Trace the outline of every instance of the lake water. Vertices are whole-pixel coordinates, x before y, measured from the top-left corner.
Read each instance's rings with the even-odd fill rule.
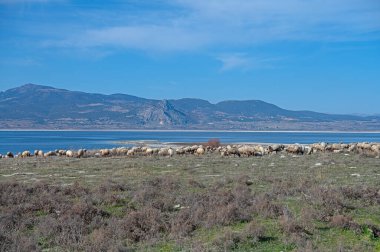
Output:
[[[321,142],[337,143],[341,142],[345,143],[356,142],[380,142],[380,133],[344,133],[310,132],[219,132],[171,131],[0,131],[0,153],[4,154],[8,151],[19,152],[26,150],[32,151],[36,149],[41,149],[45,151],[59,149],[77,149],[84,148],[88,149],[109,148],[120,146],[129,146],[121,141],[156,141],[157,143],[176,142],[206,142],[212,138],[216,138],[220,139],[221,143],[239,143],[248,142],[271,143],[299,143],[303,144]]]

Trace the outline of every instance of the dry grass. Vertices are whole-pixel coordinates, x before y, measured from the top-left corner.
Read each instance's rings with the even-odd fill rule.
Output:
[[[282,157],[278,155],[246,158],[225,158],[215,155],[166,158],[149,157],[127,158],[116,157],[112,158],[67,159],[63,158],[0,160],[0,251],[37,251],[45,249],[56,251],[251,251],[325,251],[341,249],[363,251],[375,251],[380,248],[380,162],[376,159],[355,155],[321,154],[311,156],[293,157],[289,155]],[[362,176],[350,176],[355,172]]]

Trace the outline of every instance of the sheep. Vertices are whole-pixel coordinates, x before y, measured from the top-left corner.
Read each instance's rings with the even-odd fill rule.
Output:
[[[357,150],[357,144],[355,143],[351,143],[353,144],[350,144],[348,148],[348,152],[353,152]]]
[[[284,149],[284,145],[276,144],[268,146],[268,152],[270,153],[274,152],[276,153],[282,151]]]
[[[7,152],[6,157],[9,158],[14,158],[14,154],[11,152]]]
[[[205,149],[202,147],[198,147],[195,153],[197,155],[201,155],[205,154]]]
[[[372,152],[378,156],[380,155],[380,145],[374,144],[371,146],[371,150],[374,151]]]
[[[174,154],[174,150],[171,148],[161,148],[160,150],[159,148],[158,155],[163,156],[167,156],[172,157]]]
[[[142,148],[141,146],[141,152],[145,152],[146,154],[146,150],[149,148],[147,146],[143,146]]]
[[[307,155],[311,155],[313,152],[313,148],[310,146],[306,146],[305,149],[304,154],[306,152]]]
[[[77,152],[77,157],[79,158],[84,157],[85,151],[84,149],[79,149]]]
[[[136,153],[134,153],[134,149],[129,149],[127,152],[127,156],[132,156]]]
[[[30,157],[31,155],[30,151],[23,151],[20,157],[23,158]]]
[[[332,144],[332,146],[331,146],[333,151],[339,150],[343,149],[342,148],[341,144]]]
[[[194,145],[190,147],[189,146],[188,151],[189,153],[194,154],[199,147],[200,146]]]
[[[66,156],[66,150],[58,150],[58,156]]]
[[[227,155],[232,155],[241,157],[240,156],[240,154],[237,148],[235,147],[231,147],[229,144],[227,147]]]
[[[45,157],[50,157],[58,155],[55,153],[57,152],[50,151],[44,154]]]
[[[244,155],[248,157],[254,155],[255,151],[253,147],[245,145],[240,147],[239,146],[238,151],[240,155]]]
[[[40,157],[44,157],[44,152],[41,150],[38,151],[36,156]]]
[[[174,154],[175,153],[173,149],[171,147],[170,149],[169,147],[168,152],[169,157],[172,157]]]
[[[145,154],[149,156],[152,156],[154,152],[155,151],[151,148],[147,148],[145,151]]]
[[[341,144],[341,149],[346,150],[350,147],[349,146],[348,144]]]
[[[291,145],[287,147],[286,150],[288,153],[295,154],[303,154],[304,152],[304,148],[302,146],[298,145]]]
[[[176,151],[177,156],[178,155],[182,155],[186,154],[186,148],[177,148]]]
[[[74,152],[70,150],[66,151],[66,157],[74,157]]]
[[[102,157],[110,155],[110,150],[108,149],[101,149],[100,152],[101,156],[104,156]]]
[[[116,156],[114,155],[118,155],[118,151],[117,148],[113,148],[109,150],[109,155]]]
[[[191,153],[191,147],[187,146],[183,148],[183,149],[186,155],[186,153]]]
[[[142,151],[141,147],[132,147],[132,149],[131,149],[135,155],[136,154],[143,152]]]
[[[265,151],[264,147],[260,145],[255,145],[257,146],[253,146],[254,150],[254,154],[257,156],[261,156],[265,155]]]
[[[116,155],[126,155],[128,153],[128,149],[125,147],[118,147],[120,148],[116,148]]]

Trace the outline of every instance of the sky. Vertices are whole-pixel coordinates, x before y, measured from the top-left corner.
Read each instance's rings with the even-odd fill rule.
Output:
[[[143,1],[139,0],[81,1],[59,0],[0,0],[0,91],[31,83],[73,90],[104,94],[121,93],[156,99],[199,98],[215,103],[224,100],[263,100],[287,109],[346,114],[380,114],[380,0],[164,0]]]

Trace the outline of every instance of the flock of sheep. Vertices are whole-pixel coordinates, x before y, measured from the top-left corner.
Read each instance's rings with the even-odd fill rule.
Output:
[[[130,148],[122,147],[109,149],[89,150],[81,149],[76,151],[70,150],[59,150],[44,152],[41,150],[36,150],[32,153],[29,151],[24,151],[15,155],[10,152],[4,155],[0,154],[0,158],[9,158],[44,157],[51,157],[55,156],[73,158],[98,157],[123,156],[164,156],[171,157],[174,155],[203,155],[207,153],[215,153],[223,156],[236,156],[240,157],[259,156],[267,155],[279,152],[300,155],[308,155],[319,152],[328,152],[339,153],[343,152],[348,153],[364,153],[379,158],[380,154],[380,143],[362,143],[340,144],[329,144],[324,142],[308,145],[295,144],[287,145],[280,144],[266,145],[253,145],[249,144],[239,145],[215,146],[207,146],[199,145],[175,147],[168,147],[154,148],[145,146],[141,147],[134,147]]]

